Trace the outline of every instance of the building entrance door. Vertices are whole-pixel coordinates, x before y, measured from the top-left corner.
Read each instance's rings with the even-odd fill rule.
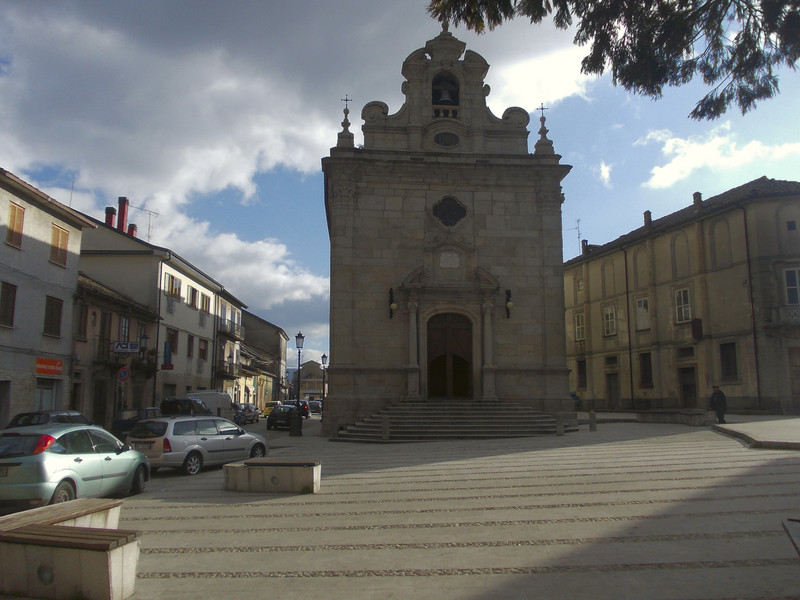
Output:
[[[428,397],[472,397],[471,367],[472,361],[472,325],[469,319],[462,315],[450,313],[436,315],[429,320],[427,334],[428,378]]]
[[[695,367],[678,368],[678,381],[680,388],[680,408],[694,408],[698,407],[697,390],[695,371]]]

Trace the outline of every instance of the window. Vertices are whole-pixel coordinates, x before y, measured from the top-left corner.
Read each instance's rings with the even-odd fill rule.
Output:
[[[684,288],[675,291],[675,313],[676,323],[685,323],[691,321],[690,293],[688,288]]]
[[[616,310],[614,305],[608,305],[603,307],[603,318],[604,336],[616,335]]]
[[[719,346],[720,354],[721,376],[722,380],[728,381],[738,379],[738,369],[736,347],[735,341],[728,343],[721,343]]]
[[[585,316],[583,312],[575,313],[575,337],[576,341],[580,341],[585,340]]]
[[[6,243],[17,248],[21,248],[24,214],[24,208],[14,203],[10,203],[8,225],[6,237]]]
[[[785,272],[786,295],[787,303],[790,304],[800,304],[800,269],[787,269]]]
[[[129,317],[124,315],[120,315],[119,320],[119,330],[118,334],[119,336],[118,341],[122,341],[126,342],[129,341],[130,329],[130,321]]]
[[[165,293],[169,296],[181,300],[181,280],[171,274],[167,273],[165,276]]]
[[[198,358],[201,360],[207,360],[208,354],[208,341],[204,339],[198,339]]]
[[[205,294],[201,294],[201,305],[200,307],[202,311],[206,313],[210,313],[211,312],[210,307],[210,298],[209,296]]]
[[[644,388],[653,388],[653,377],[651,353],[639,353],[639,370],[640,376],[639,387]]]
[[[46,300],[44,320],[43,334],[50,336],[60,337],[60,333],[63,305],[63,300],[47,295]]]
[[[50,261],[55,264],[62,266],[66,266],[67,259],[68,231],[53,224],[51,232],[51,238]]]
[[[187,302],[190,307],[197,309],[198,307],[198,290],[188,285],[187,298]]]
[[[193,335],[188,335],[187,338],[187,355],[186,353],[187,358],[193,358],[194,352],[195,339]]]
[[[7,282],[2,282],[2,286],[0,289],[0,326],[13,327],[14,323],[15,307],[16,294],[17,286]]]
[[[75,333],[75,337],[81,340],[86,340],[88,333],[88,325],[89,309],[88,305],[84,303],[80,303],[77,308],[76,312]]]
[[[786,224],[787,226],[787,230],[790,231],[796,231],[797,229],[796,221],[792,220],[788,220]]]
[[[585,389],[587,386],[587,375],[586,360],[577,360],[577,381],[576,385],[577,389]]]
[[[647,297],[636,299],[636,326],[637,330],[646,330],[650,329],[649,300]]]
[[[169,345],[170,353],[176,353],[178,350],[178,346],[179,334],[177,329],[167,328],[166,335],[166,340]]]

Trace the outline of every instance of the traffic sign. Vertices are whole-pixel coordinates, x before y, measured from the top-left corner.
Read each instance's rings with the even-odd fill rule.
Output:
[[[117,377],[119,381],[123,382],[129,379],[130,375],[129,369],[125,367],[121,367],[118,371],[117,373]]]

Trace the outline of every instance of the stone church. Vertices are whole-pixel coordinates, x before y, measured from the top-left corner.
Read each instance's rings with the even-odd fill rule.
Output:
[[[408,56],[402,65],[404,105],[393,115],[385,103],[373,100],[362,108],[364,144],[356,148],[346,108],[337,144],[323,160],[325,203],[331,246],[330,342],[329,388],[322,431],[328,435],[391,404],[412,401],[436,402],[442,398],[499,404],[512,402],[557,416],[572,412],[565,355],[561,204],[563,199],[560,183],[572,167],[560,163],[542,118],[533,153],[529,153],[529,112],[517,106],[496,117],[485,104],[490,88],[484,81],[490,65],[444,28],[439,35]]]

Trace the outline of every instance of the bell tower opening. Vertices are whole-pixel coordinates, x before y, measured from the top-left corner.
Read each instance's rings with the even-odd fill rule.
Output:
[[[460,89],[458,79],[453,75],[447,72],[440,72],[434,78],[432,84],[432,95],[433,113],[435,118],[444,117],[456,118],[458,115],[458,108],[460,100]]]

